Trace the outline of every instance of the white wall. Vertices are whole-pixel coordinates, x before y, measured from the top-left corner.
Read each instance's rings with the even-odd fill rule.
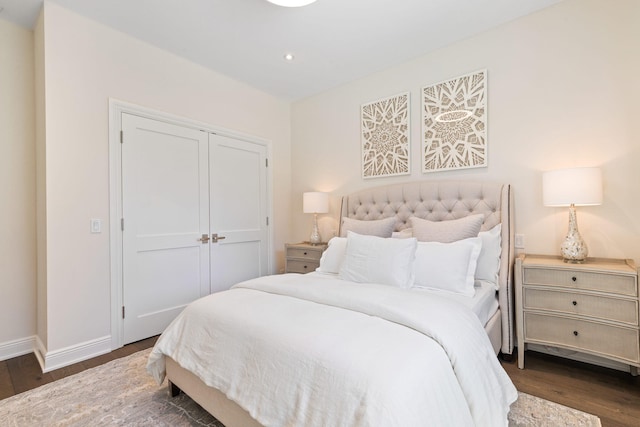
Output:
[[[109,233],[90,234],[89,223],[91,217],[105,220],[103,230],[109,230],[108,99],[113,98],[272,141],[273,201],[275,212],[275,247],[278,252],[278,269],[282,262],[282,246],[288,238],[290,203],[290,104],[75,14],[51,2],[44,2],[44,20],[39,25],[44,27],[44,71],[46,127],[46,211],[47,240],[46,285],[47,307],[39,316],[46,316],[47,352],[54,353],[107,337],[110,333]]]
[[[390,69],[296,103],[292,107],[292,211],[294,240],[304,240],[310,231],[312,216],[301,214],[301,194],[306,190],[328,191],[332,193],[332,210],[319,218],[321,232],[326,240],[337,227],[339,197],[361,188],[411,180],[434,179],[465,179],[509,182],[515,191],[516,231],[525,235],[525,251],[532,253],[559,254],[559,244],[567,232],[567,209],[543,207],[541,196],[541,171],[578,166],[602,166],[604,178],[604,202],[601,206],[578,208],[579,229],[590,247],[590,256],[625,257],[640,262],[640,167],[640,135],[635,124],[640,116],[640,54],[640,3],[635,0],[567,0],[562,3]],[[420,88],[480,69],[488,69],[488,168],[422,174],[420,159]],[[360,104],[406,91],[411,92],[411,136],[412,176],[363,180],[360,175]]]
[[[2,204],[0,210],[0,360],[31,351],[32,341],[36,328],[35,293],[36,271],[35,255],[36,251],[35,192],[35,149],[34,62],[33,33],[0,18],[0,199]]]

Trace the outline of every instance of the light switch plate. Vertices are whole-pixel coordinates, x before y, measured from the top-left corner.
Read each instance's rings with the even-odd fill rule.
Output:
[[[524,249],[525,243],[525,236],[522,234],[516,234],[515,237],[515,245],[514,243],[515,248],[520,249]]]
[[[90,225],[90,229],[91,233],[101,233],[101,220],[99,219],[91,219]]]

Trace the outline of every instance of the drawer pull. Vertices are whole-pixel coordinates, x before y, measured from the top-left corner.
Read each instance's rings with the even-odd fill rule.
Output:
[[[572,301],[572,304],[575,306],[577,306],[577,301]]]
[[[308,268],[307,265],[303,265],[305,266],[302,268],[307,269]]]
[[[305,251],[304,253],[303,251],[303,255],[307,256],[305,255],[309,254]]]
[[[575,276],[573,276],[572,279],[573,282],[576,282],[577,281],[577,277]]]
[[[578,336],[579,335],[578,331],[573,331],[574,336]]]

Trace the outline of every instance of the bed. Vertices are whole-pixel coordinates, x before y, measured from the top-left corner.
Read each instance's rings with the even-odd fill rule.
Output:
[[[505,425],[510,404],[515,400],[517,392],[497,361],[496,354],[511,355],[514,345],[512,271],[514,253],[512,196],[509,184],[455,181],[418,181],[363,190],[343,197],[339,237],[332,239],[317,272],[305,275],[288,274],[263,277],[235,285],[231,290],[205,297],[191,304],[162,334],[151,353],[147,368],[160,384],[167,376],[172,394],[184,391],[226,426],[299,425]],[[478,277],[483,257],[494,260],[482,277]],[[466,260],[463,268],[452,268],[454,260]]]

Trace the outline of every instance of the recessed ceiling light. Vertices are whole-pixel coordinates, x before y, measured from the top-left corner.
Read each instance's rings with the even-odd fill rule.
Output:
[[[295,58],[293,54],[291,53],[287,53],[283,56],[286,61],[290,62],[294,60]]]
[[[317,0],[266,0],[272,3],[280,6],[287,7],[298,7],[305,6],[312,3],[316,1]]]

